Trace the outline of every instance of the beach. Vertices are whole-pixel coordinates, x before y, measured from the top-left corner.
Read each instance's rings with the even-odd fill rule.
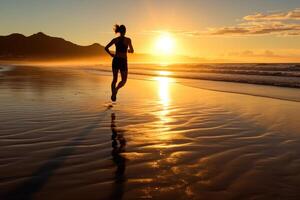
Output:
[[[250,84],[192,80],[180,82],[174,77],[158,76],[146,78],[136,75],[130,75],[125,87],[121,89],[116,103],[110,103],[110,85],[111,77],[104,73],[95,73],[88,70],[76,69],[19,66],[0,71],[0,100],[1,104],[0,117],[0,199],[7,199],[140,199],[299,199],[300,171],[300,112],[299,89]]]

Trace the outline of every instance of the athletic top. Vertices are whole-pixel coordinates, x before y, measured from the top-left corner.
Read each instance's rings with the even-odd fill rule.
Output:
[[[127,53],[128,46],[125,42],[124,44],[124,37],[119,37],[119,41],[115,43],[116,47],[116,52],[123,53]]]

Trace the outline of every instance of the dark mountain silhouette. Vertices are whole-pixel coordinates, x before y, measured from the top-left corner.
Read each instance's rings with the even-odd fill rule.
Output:
[[[21,34],[16,33],[6,36],[0,36],[0,63],[7,63],[5,62],[14,63],[17,61],[19,63],[31,61],[69,61],[92,62],[98,63],[101,62],[111,62],[111,57],[105,52],[104,47],[97,43],[87,46],[81,46],[65,40],[63,38],[53,37],[47,35],[41,32],[40,32],[27,37]],[[158,56],[149,54],[136,53],[132,55],[128,55],[131,62],[149,62],[151,63],[162,59]],[[171,58],[173,62],[183,61],[190,62],[205,62],[208,60],[198,58],[183,56],[178,55]]]
[[[105,55],[104,47],[97,43],[87,46],[81,46],[57,37],[52,37],[40,32],[27,37],[21,34],[16,33],[6,36],[0,36],[0,60],[34,60],[57,59],[77,59],[93,57],[100,57]]]

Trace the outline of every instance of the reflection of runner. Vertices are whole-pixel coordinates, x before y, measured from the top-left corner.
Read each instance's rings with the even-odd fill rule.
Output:
[[[113,160],[116,164],[117,166],[116,177],[115,177],[117,182],[123,180],[123,176],[125,171],[125,161],[126,161],[125,157],[120,154],[120,153],[125,152],[126,141],[123,135],[123,133],[118,132],[115,123],[115,118],[116,118],[114,113],[112,113],[111,117],[111,121],[112,139],[112,145],[113,149],[112,152]]]
[[[126,165],[126,159],[122,154],[122,152],[125,152],[126,141],[122,132],[118,130],[117,129],[115,122],[116,117],[114,113],[112,113],[111,116],[111,121],[112,141],[112,147],[113,149],[111,155],[112,153],[112,158],[114,163],[116,164],[117,168],[115,172],[115,178],[114,176],[115,182],[115,187],[113,191],[111,199],[122,199],[122,198],[124,191],[124,183],[126,180],[124,173],[125,173]]]
[[[129,53],[133,53],[134,51],[131,40],[130,38],[125,37],[126,31],[126,27],[123,25],[115,25],[115,33],[120,33],[119,37],[113,39],[105,48],[106,52],[113,57],[112,65],[113,79],[111,85],[111,90],[112,94],[111,99],[112,101],[116,101],[116,97],[119,89],[124,86],[127,80],[128,71],[127,60],[127,52]],[[116,49],[114,54],[109,51],[109,48],[113,45],[115,45]],[[121,77],[121,81],[119,82],[117,86],[116,85],[118,77],[118,73],[120,70]]]

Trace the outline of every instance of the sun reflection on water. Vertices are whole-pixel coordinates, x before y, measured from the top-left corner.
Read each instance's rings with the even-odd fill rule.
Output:
[[[172,78],[167,77],[163,77],[159,76],[161,77],[156,77],[153,79],[157,81],[158,93],[159,104],[161,104],[161,110],[159,110],[156,114],[159,120],[158,122],[160,131],[159,138],[161,140],[166,140],[170,139],[170,135],[167,131],[171,129],[169,128],[168,123],[172,121],[172,118],[170,118],[170,108],[171,98],[170,91],[171,83],[174,82]]]
[[[168,105],[169,107],[170,99],[170,83],[174,81],[170,78],[166,77],[155,77],[155,79],[158,83],[158,92],[159,100],[160,104],[162,104],[164,109],[167,109]],[[166,75],[169,73],[166,71],[159,71],[160,75]]]
[[[172,74],[171,72],[167,71],[158,71],[158,73],[157,71],[158,75],[163,76],[168,76]],[[163,77],[159,77],[157,78],[161,78]]]

